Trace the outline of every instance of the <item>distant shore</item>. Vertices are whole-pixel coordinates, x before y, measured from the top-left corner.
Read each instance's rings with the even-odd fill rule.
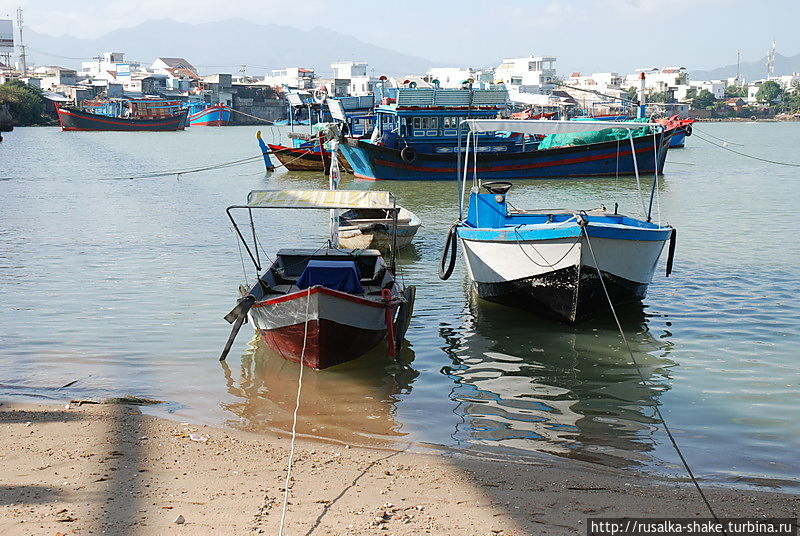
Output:
[[[0,530],[4,535],[103,534],[137,535],[164,534],[201,535],[278,534],[290,440],[286,434],[261,435],[176,422],[141,414],[135,405],[36,405],[5,403],[0,408],[0,453],[4,462],[0,470]],[[298,440],[284,533],[294,535],[518,535],[584,534],[588,517],[705,517],[709,515],[694,488],[687,483],[565,459],[545,457],[537,461],[516,462],[505,459],[447,451],[438,454],[360,448]],[[703,486],[719,517],[798,517],[800,495]]]

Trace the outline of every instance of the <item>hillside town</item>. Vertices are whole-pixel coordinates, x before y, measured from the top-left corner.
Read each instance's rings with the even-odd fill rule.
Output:
[[[85,101],[97,98],[138,98],[153,96],[184,101],[198,100],[228,106],[234,113],[230,124],[249,124],[286,119],[288,114],[287,94],[299,91],[329,97],[371,95],[380,80],[387,87],[428,87],[457,88],[467,85],[482,89],[499,87],[507,90],[512,111],[556,112],[560,117],[584,115],[610,114],[637,100],[637,91],[644,80],[644,93],[653,115],[703,118],[720,117],[764,117],[770,115],[770,107],[784,95],[800,98],[800,73],[776,74],[768,64],[764,79],[746,80],[737,76],[723,80],[692,80],[685,66],[643,67],[631,73],[605,72],[558,74],[556,55],[538,55],[504,58],[495,66],[487,68],[455,67],[433,67],[424,72],[388,77],[379,75],[379,69],[358,61],[344,61],[331,64],[333,77],[319,76],[312,67],[286,66],[261,77],[228,73],[204,73],[183,57],[156,57],[150,65],[127,60],[124,52],[104,52],[92,60],[82,62],[80,70],[54,65],[26,65],[23,57],[12,66],[9,53],[0,65],[0,84],[18,80],[41,91],[52,112],[57,105],[79,106]]]

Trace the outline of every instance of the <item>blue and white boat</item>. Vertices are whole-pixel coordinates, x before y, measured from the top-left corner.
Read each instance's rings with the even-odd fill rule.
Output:
[[[440,276],[444,279],[449,277],[454,267],[457,242],[462,246],[469,276],[479,297],[491,301],[540,313],[570,323],[578,322],[608,308],[610,300],[614,305],[641,300],[645,296],[665,244],[670,240],[670,257],[667,263],[667,272],[671,270],[675,231],[671,226],[651,222],[653,200],[658,176],[654,175],[648,208],[640,189],[644,219],[638,219],[601,208],[593,210],[565,209],[520,210],[513,207],[506,201],[511,182],[482,182],[480,171],[474,172],[474,160],[481,158],[466,152],[461,193],[466,187],[466,178],[472,174],[473,180],[466,217],[461,206],[459,220],[451,229],[442,259]],[[490,121],[469,120],[465,123],[470,134],[505,129],[507,121]],[[519,132],[539,132],[543,126],[534,121],[517,121]],[[608,123],[579,122],[584,131],[605,128]],[[637,170],[641,163],[634,156],[632,165]],[[558,132],[558,122],[552,121],[552,132]]]

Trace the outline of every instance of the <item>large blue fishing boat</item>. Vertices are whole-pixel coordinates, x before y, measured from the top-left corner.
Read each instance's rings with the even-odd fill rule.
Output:
[[[458,132],[466,119],[491,119],[505,113],[508,99],[506,89],[476,89],[466,86],[462,89],[422,88],[407,87],[392,89],[379,88],[383,96],[375,109],[377,125],[370,138],[341,138],[340,150],[352,167],[357,178],[376,180],[450,180],[456,171],[459,155],[466,149],[460,146]],[[488,180],[562,178],[580,176],[608,176],[634,174],[635,170],[630,155],[636,153],[640,172],[662,172],[672,131],[664,128],[655,133],[652,127],[644,127],[628,142],[628,131],[607,132],[593,137],[561,135],[557,138],[513,133],[515,131],[474,133],[469,137],[474,150],[482,155],[478,171]],[[508,123],[513,130],[513,121]]]
[[[189,102],[183,106],[189,109],[188,122],[188,126],[225,126],[229,123],[232,114],[231,109],[223,104],[213,104],[202,101],[197,102]]]

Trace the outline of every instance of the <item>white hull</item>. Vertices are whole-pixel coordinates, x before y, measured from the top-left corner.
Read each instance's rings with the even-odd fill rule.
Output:
[[[602,271],[634,283],[647,285],[651,281],[664,245],[664,241],[644,241],[598,238],[591,238],[591,251],[584,236],[576,237],[526,242],[461,240],[470,277],[473,281],[483,283],[500,283],[539,276],[572,267],[589,267],[596,270],[592,249],[598,266]]]

